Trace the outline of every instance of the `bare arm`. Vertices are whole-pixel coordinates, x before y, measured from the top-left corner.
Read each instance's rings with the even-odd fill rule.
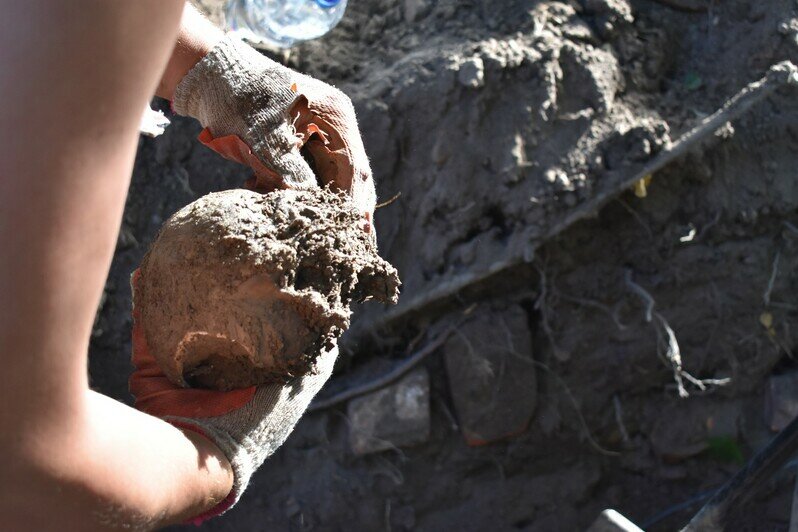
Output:
[[[86,372],[87,347],[94,315],[114,248],[137,143],[137,129],[142,110],[155,88],[173,49],[183,6],[180,1],[142,0],[134,2],[32,0],[3,3],[0,24],[0,118],[4,131],[0,149],[0,250],[0,356],[4,362],[0,376],[0,451],[5,459],[0,474],[0,529],[95,530],[126,524],[141,529],[172,522],[209,508],[228,493],[233,482],[228,462],[213,445],[200,437],[184,433],[159,420],[89,391]],[[176,51],[167,73],[180,71],[180,54]],[[168,97],[175,78],[164,75],[163,94]]]
[[[195,65],[203,58],[224,35],[223,32],[206,19],[194,8],[188,4],[186,4],[175,45],[155,94],[165,99],[172,100],[175,87],[191,69]]]

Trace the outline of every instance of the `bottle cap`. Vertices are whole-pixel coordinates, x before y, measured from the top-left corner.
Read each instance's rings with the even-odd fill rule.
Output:
[[[325,8],[330,8],[334,7],[340,3],[340,0],[315,0],[315,1],[320,7]]]

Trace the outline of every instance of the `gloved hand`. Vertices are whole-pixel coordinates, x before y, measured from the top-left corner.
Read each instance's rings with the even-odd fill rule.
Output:
[[[136,289],[140,273],[137,269],[131,279],[134,303],[132,340],[133,346],[132,360],[135,369],[129,381],[129,388],[135,399],[135,407],[149,414],[163,419],[180,428],[194,431],[213,441],[228,458],[235,475],[233,489],[224,501],[211,510],[193,520],[196,524],[226,511],[237,502],[255,471],[287,438],[315,395],[331,375],[337,354],[337,348],[322,354],[317,364],[318,373],[296,378],[285,385],[271,384],[226,392],[178,387],[168,380],[149,351],[135,305]]]
[[[325,83],[294,71],[269,59],[241,41],[226,36],[184,77],[175,89],[173,108],[177,113],[197,118],[205,128],[200,137],[201,141],[224,156],[250,165],[255,172],[256,180],[251,186],[258,191],[268,191],[277,188],[313,186],[317,184],[316,174],[322,184],[348,192],[367,222],[366,229],[370,230],[376,197],[370,169],[351,100],[339,90]],[[299,151],[304,146],[312,158],[315,173]]]

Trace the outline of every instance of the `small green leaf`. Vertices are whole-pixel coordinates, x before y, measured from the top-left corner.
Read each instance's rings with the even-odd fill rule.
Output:
[[[724,436],[722,437],[711,437],[707,439],[709,447],[706,452],[713,458],[720,461],[738,464],[743,464],[745,460],[740,446],[733,438]]]
[[[685,75],[683,82],[686,89],[692,91],[699,89],[703,83],[702,79],[699,75],[694,72],[690,72]]]

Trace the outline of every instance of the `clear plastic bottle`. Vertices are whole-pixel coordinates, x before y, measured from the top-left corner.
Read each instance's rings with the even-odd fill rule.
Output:
[[[325,34],[340,21],[346,8],[347,0],[229,0],[226,7],[225,17],[226,25],[233,33],[249,40],[268,42],[281,47],[290,47],[296,42],[317,38]]]

